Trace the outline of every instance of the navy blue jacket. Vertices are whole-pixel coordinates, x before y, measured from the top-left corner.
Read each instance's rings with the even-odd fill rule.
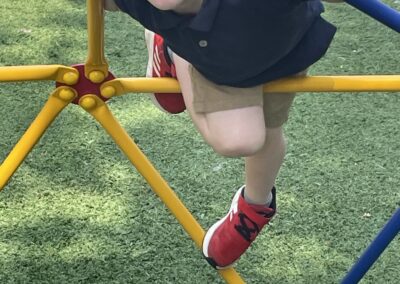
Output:
[[[204,0],[200,11],[195,15],[183,15],[170,11],[162,11],[157,9],[145,0],[115,0],[119,8],[141,23],[145,27],[163,36],[168,46],[176,53],[187,60],[201,73],[207,78],[215,83],[239,87],[253,86],[297,73],[305,69],[320,59],[325,53],[331,42],[336,30],[334,26],[322,19],[320,15],[324,9],[320,0]]]

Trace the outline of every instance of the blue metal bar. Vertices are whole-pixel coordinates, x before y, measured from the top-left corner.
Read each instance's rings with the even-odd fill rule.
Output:
[[[400,12],[393,8],[385,4],[378,0],[344,0],[349,4],[357,9],[361,11],[387,26],[400,33]]]
[[[353,266],[341,283],[344,284],[353,284],[358,283],[365,274],[378,258],[380,255],[400,231],[400,206],[395,213],[382,229],[377,236],[359,259]]]

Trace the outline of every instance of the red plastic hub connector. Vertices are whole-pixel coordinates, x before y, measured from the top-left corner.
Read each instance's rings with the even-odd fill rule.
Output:
[[[80,98],[86,95],[90,94],[98,96],[98,97],[104,101],[107,101],[108,99],[102,96],[101,97],[100,87],[102,84],[108,81],[115,79],[115,76],[110,72],[108,72],[108,76],[104,79],[104,81],[100,83],[94,83],[87,78],[86,79],[85,72],[85,68],[84,64],[79,64],[75,65],[71,66],[76,69],[79,73],[79,79],[77,83],[73,85],[69,85],[62,83],[57,82],[55,87],[66,86],[75,89],[77,93],[77,97],[71,102],[78,105],[79,103]]]

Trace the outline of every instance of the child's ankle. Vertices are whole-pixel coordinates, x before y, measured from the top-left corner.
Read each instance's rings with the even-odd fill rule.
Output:
[[[271,191],[269,193],[266,198],[258,199],[254,199],[250,197],[246,194],[246,189],[245,187],[243,194],[245,200],[249,205],[257,207],[266,207],[268,208],[271,204],[273,199],[273,195]]]

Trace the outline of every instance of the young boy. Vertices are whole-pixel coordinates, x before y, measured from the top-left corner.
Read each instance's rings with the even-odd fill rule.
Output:
[[[276,212],[275,180],[284,158],[286,148],[282,127],[288,118],[289,109],[296,94],[263,94],[262,85],[269,81],[292,75],[304,75],[306,69],[324,55],[337,29],[320,17],[324,7],[319,0],[111,0],[103,0],[107,10],[121,10],[140,22],[146,29],[145,35],[149,54],[148,77],[173,77],[179,80],[182,94],[154,94],[154,102],[163,110],[170,113],[179,113],[187,109],[195,125],[206,141],[216,152],[224,156],[245,158],[245,183],[235,194],[228,214],[209,229],[203,241],[203,254],[214,268],[224,268],[233,264],[246,250],[264,226],[269,222]],[[332,0],[328,2],[342,2],[339,0]]]

